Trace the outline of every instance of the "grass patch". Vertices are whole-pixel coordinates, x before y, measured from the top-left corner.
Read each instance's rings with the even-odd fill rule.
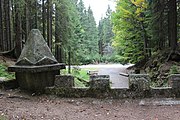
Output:
[[[88,70],[97,70],[94,68],[75,68],[77,67],[71,69],[71,76],[72,74],[75,78],[75,87],[86,87],[86,85],[82,82],[77,79],[78,78],[79,78],[85,81],[85,82],[89,82],[89,75],[87,74],[88,72]],[[64,75],[68,74],[68,70],[67,69],[65,70],[61,70],[61,74],[63,75],[64,73]]]
[[[0,65],[0,77],[5,77],[9,79],[14,79],[15,78],[15,74],[14,73],[10,73],[7,71],[7,67],[5,65],[1,64]]]
[[[5,116],[1,115],[0,116],[0,120],[8,120]]]

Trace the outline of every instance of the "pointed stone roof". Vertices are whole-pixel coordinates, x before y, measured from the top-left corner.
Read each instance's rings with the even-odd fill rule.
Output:
[[[32,29],[29,35],[24,47],[18,60],[16,64],[17,65],[26,65],[24,66],[31,65],[38,65],[36,66],[42,65],[46,65],[59,63],[57,61],[51,52],[51,51],[48,46],[43,37],[38,29]]]

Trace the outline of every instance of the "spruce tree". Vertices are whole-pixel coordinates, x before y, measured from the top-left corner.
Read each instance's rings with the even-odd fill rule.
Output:
[[[103,56],[103,52],[105,48],[106,47],[110,45],[111,45],[112,41],[114,35],[112,29],[112,25],[111,20],[112,10],[111,10],[109,5],[108,4],[108,8],[106,12],[106,16],[100,20],[98,28],[99,38],[99,52],[101,55],[102,56]]]

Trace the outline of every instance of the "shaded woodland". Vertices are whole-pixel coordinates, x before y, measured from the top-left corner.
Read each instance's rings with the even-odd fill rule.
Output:
[[[123,63],[135,63],[134,69],[139,73],[141,69],[142,70],[150,75],[152,81],[156,81],[155,85],[160,86],[167,85],[167,76],[171,74],[175,74],[180,73],[180,51],[179,46],[180,38],[179,33],[180,11],[179,7],[180,3],[176,0],[119,0],[115,2],[117,2],[116,11],[112,14],[113,29],[115,36],[113,41],[113,45],[116,50],[116,58]]]
[[[107,32],[111,31],[112,35],[112,26],[110,22],[110,17],[111,13],[110,7],[108,7],[107,14],[101,21],[101,30],[103,31],[98,31],[98,27],[96,24],[91,7],[86,9],[82,0],[38,0],[0,0],[0,48],[1,54],[6,54],[16,58],[20,55],[21,51],[31,29],[39,29],[41,32],[49,47],[55,55],[56,59],[60,62],[75,64],[85,64],[90,63],[93,61],[99,60],[99,53],[102,54],[103,48],[108,44],[104,42],[110,42],[109,36],[104,36]],[[101,37],[105,37],[98,40],[101,33]],[[102,40],[104,39],[109,39],[109,40]]]
[[[155,78],[159,77],[162,66],[168,66],[168,72],[173,66],[179,70],[180,53],[179,48],[180,37],[179,33],[180,23],[180,2],[177,0],[116,0],[116,10],[112,11],[109,5],[107,8],[106,15],[101,19],[97,26],[91,7],[85,8],[83,0],[4,0],[0,0],[0,48],[1,54],[7,54],[17,58],[20,54],[24,44],[26,41],[30,30],[36,28],[41,31],[48,45],[58,61],[68,64],[85,64],[97,62],[116,62],[124,64],[127,63],[135,63],[137,68],[146,70],[146,72],[151,73],[158,71],[157,75],[151,75]],[[111,52],[107,53],[111,46],[113,47]]]
[[[151,0],[118,0],[117,3],[116,12],[113,13],[113,28],[115,35],[115,37],[113,43],[115,47],[117,50],[119,57],[122,61],[127,62],[135,63],[144,59],[148,60],[152,55],[158,51],[167,49],[169,48],[174,51],[179,48],[178,44],[179,38],[180,36],[178,36],[179,30],[179,20],[180,22],[179,15],[179,2],[175,0],[155,0],[157,1]]]

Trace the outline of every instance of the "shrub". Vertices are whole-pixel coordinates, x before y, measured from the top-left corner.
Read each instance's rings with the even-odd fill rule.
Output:
[[[7,71],[7,67],[1,64],[0,65],[0,77],[5,77],[9,79],[14,79],[15,77],[16,76],[12,73],[10,73]]]

